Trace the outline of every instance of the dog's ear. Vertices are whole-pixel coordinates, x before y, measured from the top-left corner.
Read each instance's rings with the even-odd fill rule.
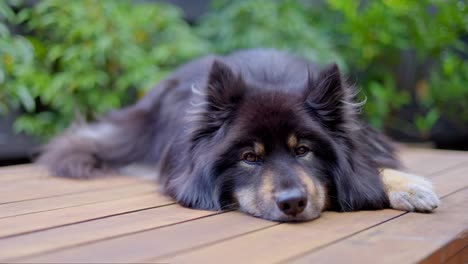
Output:
[[[196,115],[196,119],[198,122],[197,129],[194,131],[192,139],[195,141],[207,135],[210,135],[220,129],[224,123],[230,119],[237,106],[243,97],[245,89],[245,85],[240,75],[236,75],[229,66],[222,62],[217,60],[215,60],[208,76],[205,94],[204,101],[201,105],[202,109],[198,109],[194,112]]]
[[[206,97],[210,112],[224,112],[231,109],[234,106],[241,100],[244,92],[244,85],[241,77],[234,74],[230,67],[221,61],[215,60],[210,71],[207,83]]]
[[[305,97],[306,107],[309,113],[313,115],[328,128],[335,131],[340,128],[340,126],[345,120],[345,109],[347,102],[350,98],[349,94],[351,93],[346,85],[342,80],[340,70],[336,64],[332,64],[321,71],[315,79],[309,75]]]

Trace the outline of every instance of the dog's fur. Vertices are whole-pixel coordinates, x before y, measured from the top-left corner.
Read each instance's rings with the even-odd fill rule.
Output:
[[[356,90],[344,82],[336,64],[320,70],[310,62],[279,51],[258,49],[237,52],[227,56],[210,56],[195,60],[182,66],[134,105],[111,113],[97,122],[89,124],[76,124],[45,147],[39,162],[47,165],[55,175],[77,178],[87,178],[99,175],[131,163],[140,162],[159,165],[160,173],[159,181],[166,193],[184,206],[211,210],[237,209],[262,218],[280,221],[310,220],[316,217],[325,209],[343,211],[392,207],[401,210],[432,211],[439,202],[428,182],[423,179],[400,172],[400,165],[389,142],[380,134],[358,119],[359,103],[355,103]],[[278,197],[289,190],[304,194],[305,211],[290,215],[285,214],[277,203]]]

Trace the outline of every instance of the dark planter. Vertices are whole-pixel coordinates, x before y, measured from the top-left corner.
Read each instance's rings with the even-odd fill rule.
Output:
[[[0,116],[0,165],[8,165],[28,162],[31,161],[33,154],[36,152],[39,145],[39,141],[29,136],[25,135],[21,133],[15,133],[13,130],[13,125],[14,121],[18,114],[14,111],[10,111],[6,116]]]
[[[457,123],[450,120],[442,116],[436,123],[432,129],[431,134],[431,139],[434,143],[437,148],[446,149],[464,150],[468,150],[468,123],[464,122]]]

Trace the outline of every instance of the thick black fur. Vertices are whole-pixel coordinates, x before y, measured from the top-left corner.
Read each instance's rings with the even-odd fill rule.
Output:
[[[39,162],[46,164],[56,175],[82,178],[94,176],[133,162],[144,162],[160,165],[159,181],[166,192],[181,204],[188,207],[216,210],[235,206],[234,193],[237,185],[244,185],[256,180],[243,178],[243,172],[235,166],[239,161],[238,150],[250,141],[261,138],[265,144],[267,153],[272,153],[278,137],[285,136],[292,131],[299,137],[306,138],[314,143],[313,153],[318,157],[313,165],[308,165],[311,170],[320,170],[319,178],[327,187],[330,200],[329,210],[346,211],[365,209],[380,209],[388,206],[388,200],[378,173],[381,168],[398,168],[400,163],[394,158],[394,151],[389,142],[380,134],[359,120],[357,115],[359,106],[355,101],[356,90],[344,82],[337,66],[332,65],[320,71],[315,65],[307,61],[279,51],[258,49],[242,51],[226,56],[208,56],[185,64],[160,83],[145,97],[134,105],[111,113],[97,122],[90,124],[77,124],[46,146]],[[98,131],[94,137],[81,131]],[[102,125],[109,125],[110,130],[100,131]],[[287,173],[287,163],[279,169]],[[296,162],[285,156],[281,161]]]

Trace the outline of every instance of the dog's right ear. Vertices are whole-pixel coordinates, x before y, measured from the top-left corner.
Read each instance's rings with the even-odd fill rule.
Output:
[[[325,127],[329,128],[333,131],[338,131],[346,119],[344,115],[345,113],[346,102],[348,101],[348,88],[341,79],[341,74],[337,65],[333,64],[320,71],[316,80],[309,77],[308,86],[306,90],[306,107],[309,112],[316,117],[323,123]]]
[[[229,66],[222,62],[215,59],[207,79],[204,101],[200,106],[204,108],[193,111],[196,115],[195,119],[198,123],[197,129],[193,132],[192,139],[195,141],[208,135],[210,135],[219,130],[225,122],[229,120],[244,96],[245,85],[240,75],[236,75]]]

